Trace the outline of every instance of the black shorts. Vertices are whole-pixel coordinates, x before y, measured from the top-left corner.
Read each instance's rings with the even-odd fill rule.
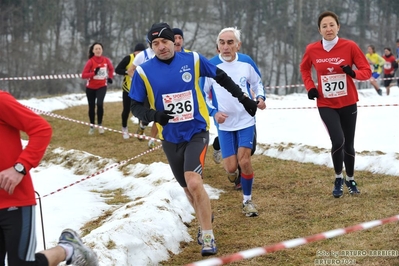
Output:
[[[384,86],[387,87],[390,85],[393,80],[394,79],[384,79]],[[393,78],[394,76],[395,75],[388,74],[384,74],[384,78]]]
[[[191,138],[190,142],[184,142],[176,144],[163,140],[162,142],[162,146],[172,171],[176,180],[177,180],[181,187],[187,187],[184,174],[189,171],[196,172],[202,176],[209,139],[209,131],[205,131],[196,134]]]
[[[5,256],[7,253],[8,266],[33,266],[48,265],[48,261],[44,255],[40,253],[35,254],[36,248],[35,208],[35,206],[26,206],[24,207],[13,207],[4,209],[0,209],[0,265],[4,265]]]

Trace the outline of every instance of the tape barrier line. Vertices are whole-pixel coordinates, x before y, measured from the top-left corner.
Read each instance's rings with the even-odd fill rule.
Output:
[[[77,78],[81,78],[81,74],[59,74],[57,75],[43,75],[37,76],[19,77],[12,77],[0,78],[0,81],[11,81],[30,80],[39,80],[58,79],[62,79]]]
[[[58,79],[79,78],[81,78],[81,74],[57,74],[53,75],[42,75],[38,76],[18,77],[10,77],[0,78],[0,81],[14,81],[29,80],[27,81],[33,80],[37,80]],[[264,86],[264,89],[286,88],[300,87],[304,87],[304,84],[296,84],[292,85],[272,86]],[[399,79],[399,77],[394,77],[390,78],[380,78],[376,79],[376,81],[387,80],[394,80]],[[369,80],[361,80],[363,81],[358,80],[354,80],[355,83],[365,82],[369,82]],[[116,73],[113,74],[116,75]]]
[[[378,226],[389,223],[394,222],[399,220],[399,214],[391,217],[367,222],[344,228],[328,231],[307,237],[299,238],[281,242],[270,246],[260,247],[236,253],[218,258],[212,258],[188,264],[185,266],[207,266],[222,265],[233,262],[251,258],[269,253],[275,252],[280,250],[292,248],[302,245],[339,236],[358,231],[365,230]]]
[[[75,185],[80,183],[91,178],[99,175],[107,171],[116,167],[124,165],[133,160],[149,153],[158,149],[162,147],[162,145],[159,145],[151,149],[141,153],[129,159],[116,163],[97,172],[70,184],[66,186],[60,188],[43,196],[42,197],[42,198],[47,197],[54,194],[64,190]]]
[[[68,185],[58,189],[50,193],[43,196],[43,198],[54,194],[67,188],[77,184],[86,180],[92,177],[96,176],[109,170],[116,167],[121,166],[133,160],[149,153],[158,149],[162,147],[162,144],[155,147],[139,154],[131,158],[112,165],[82,179]],[[82,124],[104,129],[110,131],[120,133],[122,134],[124,132],[104,127],[73,119],[68,118],[63,116],[48,112],[31,107],[24,105],[29,109],[39,114],[43,114],[48,116],[53,117],[80,124]],[[130,136],[136,137],[140,139],[146,139],[148,140],[153,139],[154,141],[161,142],[161,140],[150,137],[143,135],[133,134],[129,133]]]
[[[298,109],[317,109],[317,107],[315,106],[311,107],[274,107],[276,108],[271,107],[267,107],[266,111],[267,110],[281,110]],[[394,107],[399,106],[399,104],[370,104],[368,105],[359,105],[356,107],[390,107]]]
[[[68,121],[93,127],[98,128],[102,128],[105,130],[122,134],[124,133],[122,131],[109,128],[103,126],[99,126],[94,124],[89,123],[73,119],[63,116],[48,112],[38,109],[24,105],[28,108],[36,113],[46,115],[52,117],[57,118]],[[140,139],[143,140],[143,139],[148,140],[153,140],[157,142],[161,142],[161,140],[143,135],[128,133],[131,137],[135,137]]]

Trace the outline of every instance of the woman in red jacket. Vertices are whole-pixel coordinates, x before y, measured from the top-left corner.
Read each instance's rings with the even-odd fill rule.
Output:
[[[346,178],[345,183],[351,195],[360,193],[354,180],[354,166],[355,158],[354,141],[357,113],[358,92],[352,79],[365,80],[371,79],[371,70],[368,62],[362,51],[355,42],[338,37],[338,32],[340,28],[338,16],[334,12],[326,11],[319,15],[318,22],[318,28],[323,40],[309,44],[306,49],[301,63],[300,68],[305,87],[308,92],[308,98],[312,100],[317,99],[317,106],[322,120],[330,136],[332,144],[331,154],[336,177],[333,193],[334,198],[340,198],[343,194],[343,186],[344,180],[342,170],[345,163]],[[311,74],[312,65],[315,69],[317,74],[317,87],[313,80]],[[353,70],[351,65],[355,65],[357,69]]]
[[[107,83],[112,84],[112,80],[114,75],[114,68],[109,58],[102,56],[103,52],[103,47],[101,43],[95,42],[90,46],[89,51],[89,59],[86,64],[83,70],[82,74],[82,78],[87,80],[86,89],[86,93],[88,101],[89,108],[88,113],[90,121],[91,126],[89,132],[90,135],[94,134],[95,114],[95,106],[97,102],[97,120],[99,128],[99,133],[102,134],[104,133],[104,129],[102,127],[102,122],[103,118],[104,110],[103,104],[106,93],[107,87]]]
[[[392,86],[392,82],[395,75],[395,73],[398,67],[398,62],[397,64],[396,59],[393,55],[390,48],[386,47],[385,49],[384,47],[384,55],[381,57],[385,60],[384,69],[384,85],[386,88],[386,93],[388,97],[390,94],[390,87]]]

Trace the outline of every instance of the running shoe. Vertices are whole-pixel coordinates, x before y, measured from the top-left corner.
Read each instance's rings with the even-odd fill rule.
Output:
[[[93,127],[90,127],[88,134],[91,135],[95,134],[93,133],[95,132]]]
[[[252,202],[251,200],[247,200],[243,205],[243,209],[242,210],[244,214],[248,217],[253,217],[258,216],[258,212],[255,206]]]
[[[100,124],[98,129],[99,133],[100,134],[104,134],[104,129]]]
[[[216,164],[220,164],[222,160],[222,157],[221,150],[214,150],[213,153],[213,159]]]
[[[130,137],[128,132],[128,128],[126,127],[122,127],[122,131],[123,139],[129,139]]]
[[[141,126],[141,122],[137,130],[136,134],[141,136],[137,136],[138,140],[140,141],[144,140],[143,139],[145,127],[144,128],[142,127]]]
[[[347,187],[349,192],[351,195],[355,195],[360,194],[360,192],[357,187],[357,183],[353,180],[348,181],[346,180],[345,179],[345,183]]]
[[[84,245],[82,241],[78,235],[74,230],[70,229],[66,229],[62,231],[62,232],[59,238],[59,244],[69,245],[73,247],[73,253],[71,257],[66,261],[66,265],[85,266],[98,266],[98,260],[96,254],[89,248]]]
[[[203,237],[203,241],[201,253],[202,256],[207,256],[214,255],[217,253],[217,249],[215,241],[210,234],[205,234]]]
[[[238,178],[236,179],[234,189],[236,190],[240,190],[242,189],[241,180],[241,169],[239,165],[238,167]]]
[[[200,226],[197,234],[197,242],[200,246],[201,245],[203,244],[202,235],[202,231]],[[212,213],[211,219],[211,223],[213,223],[214,219],[214,214]]]
[[[150,139],[148,143],[148,145],[149,149],[153,149],[155,146],[155,141],[152,139]]]
[[[333,196],[336,198],[339,198],[343,196],[343,187],[344,179],[342,178],[336,178],[334,184]]]
[[[229,176],[227,176],[228,180],[232,183],[235,183],[239,177],[239,170],[237,169],[234,173],[230,173],[226,174]]]
[[[377,90],[378,95],[382,96],[382,90],[380,89]]]

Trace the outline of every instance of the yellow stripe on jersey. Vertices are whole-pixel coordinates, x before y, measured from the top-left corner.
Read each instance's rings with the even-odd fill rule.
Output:
[[[123,90],[129,93],[131,86],[131,80],[132,80],[130,76],[129,75],[125,75],[123,80],[122,87]],[[126,65],[126,70],[130,69],[129,68],[132,64],[134,60],[134,53],[130,54],[130,60],[127,66]]]
[[[209,131],[210,125],[209,115],[206,102],[204,96],[203,97],[203,92],[199,85],[200,71],[200,62],[198,53],[194,52],[193,51],[194,61],[194,69],[195,77],[194,84],[199,108],[199,112],[206,122],[207,125],[206,130]]]
[[[155,105],[155,99],[152,87],[145,73],[141,67],[138,67],[136,70],[141,77],[145,85],[147,96],[149,103],[151,109],[156,110]],[[160,139],[163,140],[163,133],[162,135],[163,127],[158,123],[156,123],[156,125],[158,129],[158,134]]]

